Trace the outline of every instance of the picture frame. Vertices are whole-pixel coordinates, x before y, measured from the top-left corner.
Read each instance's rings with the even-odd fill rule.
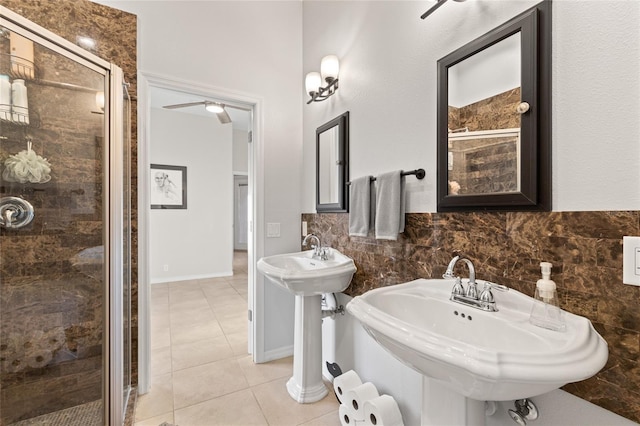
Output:
[[[150,193],[150,201],[151,209],[187,209],[187,170],[186,166],[176,166],[170,165],[150,164],[150,180],[151,184]]]

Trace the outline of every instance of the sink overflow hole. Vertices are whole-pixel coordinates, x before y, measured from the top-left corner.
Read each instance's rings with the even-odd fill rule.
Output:
[[[470,322],[473,319],[471,315],[468,315],[464,313],[460,313],[459,311],[455,310],[453,312],[455,316],[459,316],[464,319],[465,318],[469,320]]]

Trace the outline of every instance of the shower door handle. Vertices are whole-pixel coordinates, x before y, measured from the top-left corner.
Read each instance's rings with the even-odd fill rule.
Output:
[[[18,197],[4,197],[0,199],[0,226],[4,227],[7,229],[19,229],[29,224],[34,219],[34,210],[32,205],[27,201]]]
[[[14,209],[10,208],[6,208],[3,213],[4,224],[6,228],[12,228],[12,224],[14,216],[15,216],[19,213]]]

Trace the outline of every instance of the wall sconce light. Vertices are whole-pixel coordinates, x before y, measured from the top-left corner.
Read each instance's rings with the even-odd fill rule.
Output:
[[[318,102],[325,100],[335,93],[338,88],[339,60],[337,56],[333,55],[328,55],[323,57],[321,63],[321,72],[311,72],[306,75],[305,82],[306,91],[311,98],[307,103]],[[326,84],[323,88],[322,84],[323,79]]]
[[[103,91],[100,91],[96,92],[96,106],[102,111],[104,111],[105,103],[105,94]]]
[[[434,12],[446,2],[448,0],[437,0],[436,4],[434,5],[428,10],[423,14],[421,15],[421,19],[424,19]],[[463,2],[466,0],[453,0],[459,2]]]

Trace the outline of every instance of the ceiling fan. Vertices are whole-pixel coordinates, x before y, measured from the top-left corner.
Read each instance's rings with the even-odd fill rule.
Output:
[[[231,123],[232,121],[229,115],[225,109],[225,105],[221,103],[209,101],[201,101],[197,102],[194,102],[178,104],[162,106],[166,109],[176,109],[194,106],[200,105],[204,105],[206,110],[217,115],[217,117],[221,124]]]

